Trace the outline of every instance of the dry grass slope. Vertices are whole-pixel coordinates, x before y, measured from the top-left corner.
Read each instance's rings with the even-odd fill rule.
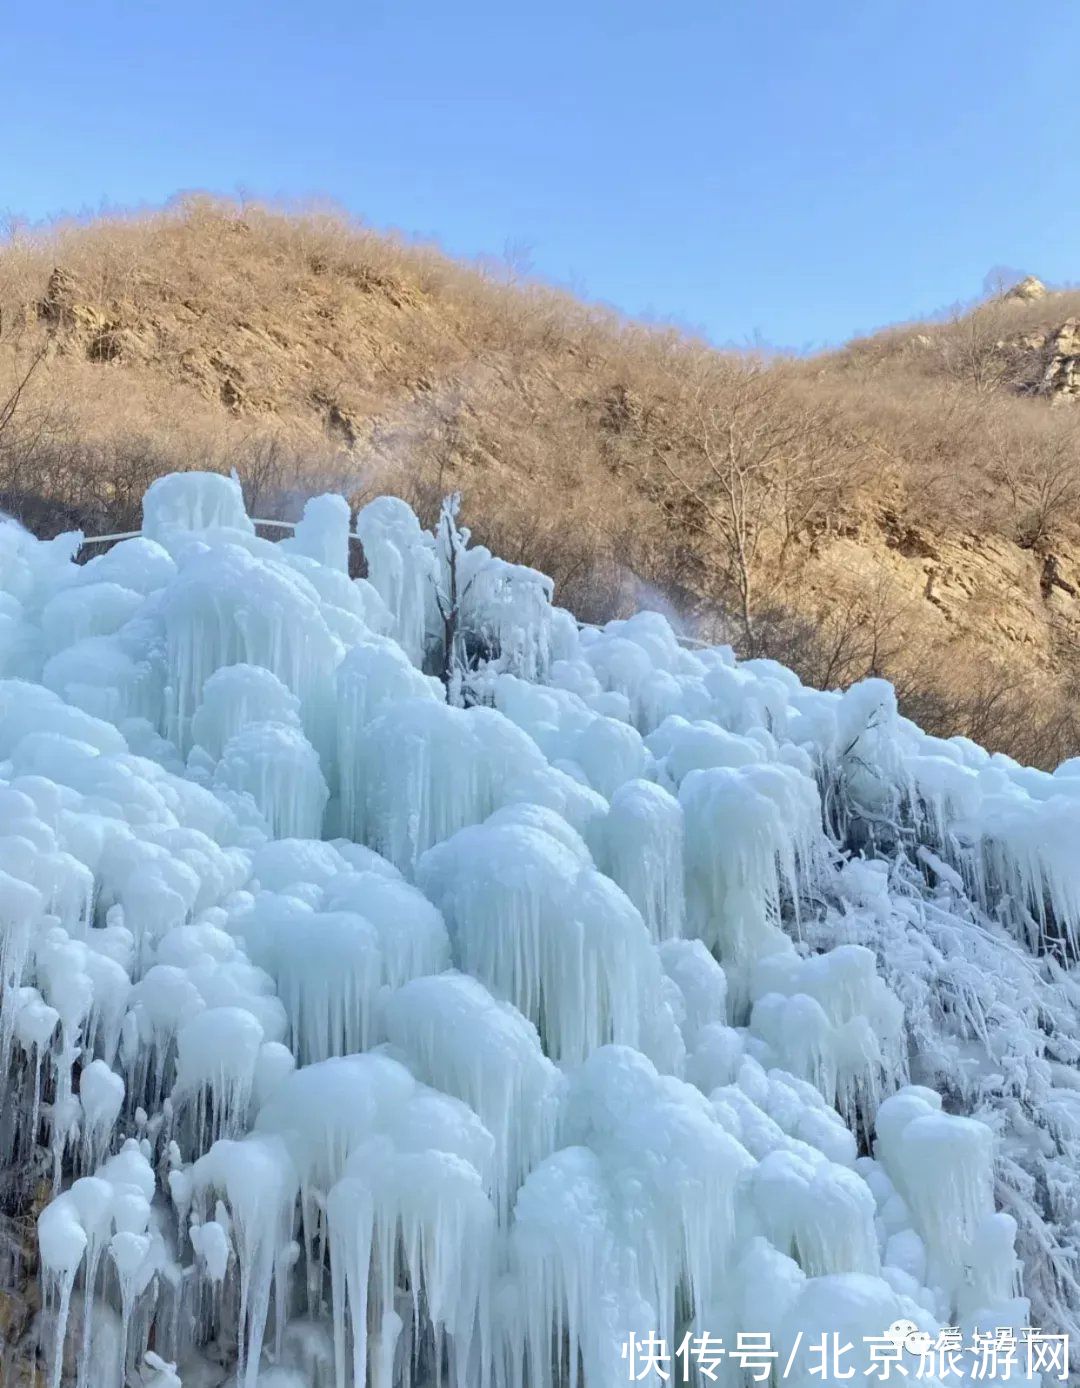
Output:
[[[190,198],[159,214],[14,234],[0,248],[0,505],[37,529],[100,532],[137,523],[138,498],[151,476],[176,467],[236,468],[260,513],[295,511],[297,494],[332,485],[356,501],[394,490],[429,515],[442,493],[460,488],[474,533],[509,557],[553,573],[564,601],[586,617],[605,618],[646,597],[751,654],[780,657],[816,683],[835,686],[874,672],[894,678],[909,712],[939,732],[961,732],[1044,765],[1080,750],[1080,404],[1069,404],[1080,383],[1080,294],[996,298],[939,322],[895,328],[814,360],[758,360],[643,326],[513,275],[506,266],[463,265],[434,250],[375,234],[334,214],[299,215]]]

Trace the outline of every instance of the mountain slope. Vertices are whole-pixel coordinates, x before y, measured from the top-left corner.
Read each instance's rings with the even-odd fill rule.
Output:
[[[833,684],[880,672],[896,679],[904,707],[936,732],[964,732],[1027,760],[1049,765],[1078,746],[1074,710],[1080,628],[1080,463],[1070,398],[1076,295],[1014,293],[938,323],[895,329],[813,360],[759,362],[635,324],[492,267],[468,266],[324,216],[289,216],[192,199],[161,215],[60,229],[39,239],[19,233],[0,252],[0,402],[31,373],[0,439],[0,504],[40,529],[80,525],[94,533],[133,524],[146,481],[171,467],[237,468],[256,511],[293,513],[293,495],[330,483],[358,502],[382,490],[403,494],[429,521],[442,494],[459,488],[476,535],[507,556],[549,571],[581,616],[603,618],[628,609],[643,590],[709,635],[731,638],[743,653],[780,657],[815,683]]]

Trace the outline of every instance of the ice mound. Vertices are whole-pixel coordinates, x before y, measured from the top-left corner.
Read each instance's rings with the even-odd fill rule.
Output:
[[[1031,771],[964,741],[932,739],[902,718],[884,681],[821,694],[776,664],[681,642],[658,613],[581,629],[541,575],[472,546],[452,498],[429,533],[402,501],[383,496],[353,516],[341,497],[312,498],[288,539],[260,539],[234,479],[193,473],[159,479],[146,495],[143,532],[78,565],[78,536],[47,542],[0,522],[0,1152],[12,1197],[34,1186],[44,1310],[37,1330],[51,1388],[235,1384],[239,1388],[597,1388],[676,1377],[682,1357],[722,1341],[715,1380],[736,1388],[756,1376],[738,1348],[769,1340],[773,1372],[796,1384],[821,1381],[795,1352],[825,1335],[859,1342],[849,1366],[864,1374],[875,1342],[914,1373],[916,1337],[956,1336],[948,1378],[978,1378],[977,1337],[1004,1326],[1021,1347],[1010,1382],[1028,1382],[1025,1333],[1080,1333],[1080,856],[1080,775]],[[643,1343],[668,1356],[630,1375]],[[349,577],[358,544],[368,578]]]

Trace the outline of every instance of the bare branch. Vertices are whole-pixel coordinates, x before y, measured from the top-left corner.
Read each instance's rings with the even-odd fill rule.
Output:
[[[36,370],[46,355],[48,344],[47,339],[40,347],[6,401],[0,404],[0,434],[6,429],[14,417],[26,388]]]

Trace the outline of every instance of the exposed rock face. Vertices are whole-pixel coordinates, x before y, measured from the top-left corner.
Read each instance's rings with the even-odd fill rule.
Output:
[[[97,334],[107,327],[107,318],[100,308],[83,300],[77,280],[64,267],[56,267],[50,276],[45,293],[37,305],[38,317],[52,329]]]
[[[1015,334],[1007,333],[994,344],[1000,354],[1013,360],[1017,368],[1013,375],[1015,385],[1024,393],[1033,393],[1048,399],[1053,403],[1060,401],[1070,402],[1080,396],[1080,317],[1068,316],[1057,326],[1037,326]],[[1021,306],[1056,298],[1037,277],[1029,276],[1000,297],[1000,303]],[[914,336],[911,343],[919,343],[922,339]]]
[[[1048,339],[1044,347],[1047,363],[1038,389],[1040,394],[1058,399],[1073,400],[1080,396],[1080,319],[1073,317],[1066,320]]]
[[[38,1148],[26,1166],[5,1172],[0,1185],[0,1366],[0,1384],[5,1388],[44,1388],[47,1367],[41,1347],[40,1322],[41,1312],[36,1223],[38,1214],[51,1197],[51,1180],[44,1175],[43,1149]]]
[[[1034,276],[1029,275],[1006,292],[1002,297],[1006,301],[1032,302],[1046,298],[1049,292],[1043,282]]]

